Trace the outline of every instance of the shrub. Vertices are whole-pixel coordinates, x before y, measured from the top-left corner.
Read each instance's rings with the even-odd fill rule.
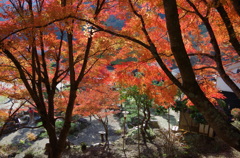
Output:
[[[57,120],[55,123],[56,132],[59,133],[60,133],[61,130],[63,126],[64,122],[61,120]]]
[[[240,120],[240,108],[233,108],[231,111],[231,115],[233,115],[234,119],[239,120]]]
[[[127,110],[131,112],[127,115],[126,120],[126,122],[125,122],[129,128],[133,128],[132,127],[140,125],[141,121],[143,118],[143,116],[141,112],[139,118],[138,117],[137,111],[133,111]],[[124,118],[123,116],[120,120],[120,121],[123,127],[124,119]]]
[[[124,132],[123,131],[122,129],[118,129],[113,132],[116,134],[120,135]]]
[[[37,136],[33,133],[27,133],[26,135],[28,140],[32,141],[36,140]]]
[[[78,124],[76,123],[71,123],[71,128],[70,126],[69,134],[71,135],[75,134],[78,130]],[[64,122],[65,121],[57,120],[55,124],[55,126],[57,133],[61,133],[60,132],[63,126]]]
[[[136,128],[138,127],[134,128],[128,131],[127,136],[127,137],[135,139],[137,139],[138,133],[138,128]]]
[[[82,152],[85,152],[87,148],[87,144],[84,142],[83,142],[79,145],[81,145],[81,148]]]
[[[78,130],[78,124],[76,123],[71,123],[71,126],[69,132],[70,135],[74,135]]]
[[[236,128],[240,130],[240,122],[239,121],[235,121],[231,123],[232,125],[236,127]]]
[[[150,139],[154,139],[156,136],[156,135],[153,130],[154,129],[151,128],[147,129],[147,131],[148,135],[149,133]]]
[[[42,132],[41,130],[37,137],[40,139],[44,138],[48,138],[48,135],[46,130],[42,130]]]
[[[36,126],[42,126],[43,124],[41,121],[39,122],[37,122]]]

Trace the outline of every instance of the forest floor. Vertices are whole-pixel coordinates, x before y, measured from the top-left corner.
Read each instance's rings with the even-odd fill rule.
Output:
[[[86,118],[90,124],[90,125],[71,136],[68,139],[71,144],[71,148],[65,151],[63,155],[64,158],[133,158],[137,157],[146,158],[216,158],[240,158],[240,153],[227,145],[217,137],[211,138],[194,133],[190,133],[182,131],[176,133],[167,131],[167,125],[168,127],[166,116],[158,117],[157,118],[160,128],[155,128],[152,135],[152,139],[145,144],[140,140],[138,143],[138,136],[135,131],[129,130],[124,144],[121,134],[121,128],[118,117],[112,116],[109,119],[109,142],[110,140],[109,148],[102,143],[100,135],[98,132],[103,130],[102,125],[97,120]],[[33,129],[29,128],[24,128],[7,135],[6,135],[0,139],[0,158],[8,158],[10,157],[21,158],[33,155],[37,158],[47,158],[47,156],[44,152],[45,144],[48,143],[48,139],[41,136],[44,131],[42,128]],[[172,114],[171,126],[177,124],[177,115]],[[81,146],[82,142],[87,145],[87,149],[82,153]]]

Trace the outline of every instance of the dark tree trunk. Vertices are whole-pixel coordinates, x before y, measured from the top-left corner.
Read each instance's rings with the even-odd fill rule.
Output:
[[[151,143],[152,141],[152,139],[150,133],[147,132],[148,126],[149,128],[149,124],[151,117],[150,107],[148,104],[146,108],[147,114],[147,118],[145,122],[145,126],[144,129],[147,134],[148,138],[150,141]]]
[[[147,144],[146,135],[145,126],[146,126],[145,122],[147,118],[146,111],[146,105],[143,105],[143,117],[141,123],[141,129],[140,127],[142,136],[143,142],[146,146],[147,145],[146,142]]]

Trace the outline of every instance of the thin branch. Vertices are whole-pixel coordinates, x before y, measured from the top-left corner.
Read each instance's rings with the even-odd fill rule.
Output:
[[[182,7],[179,5],[177,5],[178,7],[188,13],[188,12],[191,13],[195,13],[195,12]]]
[[[205,56],[213,60],[215,60],[214,57],[214,55],[212,55],[205,53],[189,53],[188,56]]]
[[[197,68],[192,69],[197,71],[199,70],[210,69],[218,70],[217,69],[217,68],[212,66],[203,66],[205,67]]]
[[[82,67],[80,74],[79,74],[77,79],[76,82],[77,87],[76,85],[77,88],[79,84],[80,83],[84,76],[88,61],[91,47],[93,38],[92,35],[92,30],[91,28],[90,36],[87,41],[87,45],[86,47],[84,59]]]

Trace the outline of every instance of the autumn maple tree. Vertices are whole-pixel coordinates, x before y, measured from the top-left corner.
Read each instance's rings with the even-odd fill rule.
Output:
[[[159,106],[163,106],[164,108],[168,108],[174,105],[175,103],[174,97],[177,91],[177,87],[172,83],[164,73],[157,65],[157,63],[151,60],[147,62],[125,62],[121,64],[115,66],[115,78],[117,85],[122,91],[121,97],[127,101],[124,104],[124,110],[131,109],[130,113],[135,116],[134,121],[133,125],[138,125],[138,146],[140,142],[139,136],[141,131],[141,134],[145,145],[147,142],[147,138],[151,140],[148,130],[151,117],[151,108],[156,108]],[[127,103],[131,100],[135,101],[132,103]]]
[[[115,90],[115,85],[112,81],[112,73],[106,69],[106,65],[97,64],[98,66],[93,67],[88,74],[86,74],[83,80],[80,84],[80,88],[77,92],[77,95],[73,112],[73,116],[84,117],[93,117],[100,122],[103,126],[105,131],[105,135],[106,145],[108,145],[108,116],[115,114],[120,112],[118,104],[120,103],[119,96],[119,92]],[[58,94],[58,97],[56,97],[56,107],[55,112],[62,114],[66,109],[66,105],[69,97],[68,88],[63,86]]]
[[[88,116],[92,116],[101,123],[105,131],[105,137],[106,147],[108,147],[109,143],[108,137],[109,133],[108,126],[108,116],[111,115],[116,114],[120,112],[119,106],[118,106],[120,101],[119,98],[119,93],[114,87],[114,85],[105,82],[97,81],[97,84],[92,83],[88,86],[83,89],[85,90],[80,91],[79,97],[75,100],[77,105],[75,106],[73,115]],[[102,80],[99,78],[95,80]]]
[[[1,59],[7,58],[8,62],[12,66],[3,75],[13,82],[19,80],[20,84],[23,85],[26,92],[31,98],[31,102],[36,108],[41,118],[43,125],[49,136],[50,148],[49,157],[59,158],[65,148],[65,144],[72,118],[72,114],[80,85],[85,75],[95,66],[106,63],[107,54],[111,49],[112,42],[109,42],[110,38],[104,37],[98,33],[98,31],[87,22],[75,21],[66,17],[70,14],[80,14],[94,18],[98,13],[100,8],[94,8],[89,4],[83,3],[83,1],[59,1],[51,0],[47,1],[41,0],[34,1],[30,0],[10,0],[0,4],[1,10],[1,19],[2,17],[0,32],[1,30]],[[64,108],[64,124],[59,135],[56,133],[55,124],[55,111],[59,106],[56,98],[60,96],[58,89],[60,84],[70,87],[64,91],[66,98]]]

